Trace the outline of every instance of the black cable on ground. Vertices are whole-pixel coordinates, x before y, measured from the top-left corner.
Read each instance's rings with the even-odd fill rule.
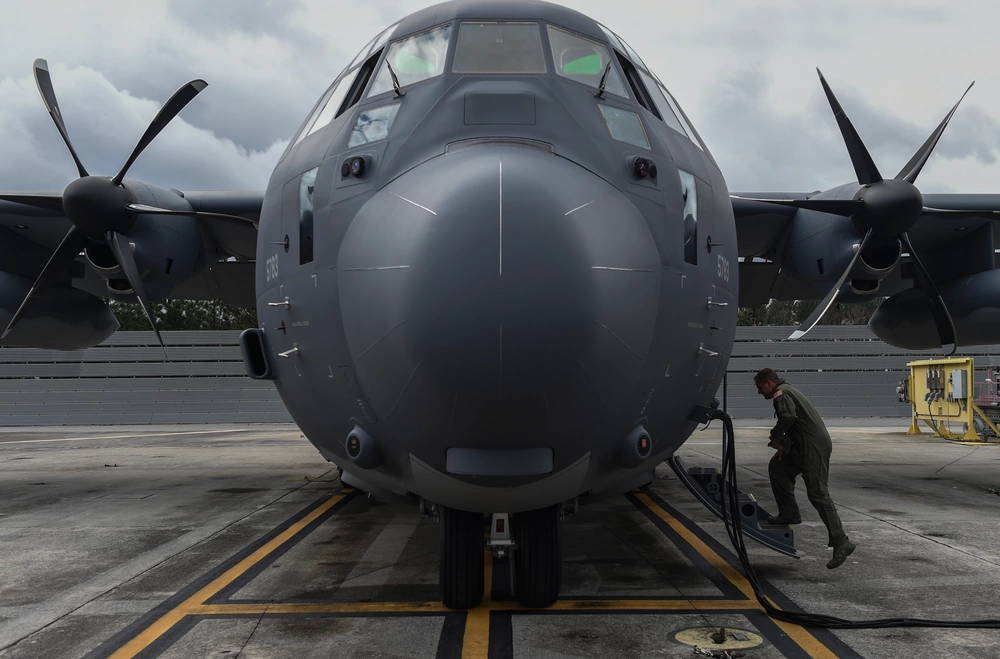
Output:
[[[724,426],[722,467],[723,489],[723,519],[730,539],[738,556],[744,573],[765,613],[772,618],[804,626],[837,629],[857,629],[903,627],[970,628],[982,628],[995,629],[1000,628],[1000,619],[955,621],[936,620],[917,618],[891,618],[868,620],[850,620],[829,615],[784,611],[774,606],[767,597],[760,585],[755,569],[749,560],[742,531],[742,518],[739,505],[735,454],[735,434],[731,418],[723,410],[706,410],[709,418],[720,419]]]

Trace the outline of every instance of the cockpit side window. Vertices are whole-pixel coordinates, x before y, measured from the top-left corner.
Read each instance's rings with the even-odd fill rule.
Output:
[[[673,97],[667,90],[653,75],[635,51],[619,36],[604,26],[599,24],[615,51],[630,86],[635,94],[637,101],[673,129],[688,137],[698,148],[704,149],[692,127]]]
[[[309,135],[327,126],[330,122],[356,103],[360,98],[373,72],[382,51],[373,54],[359,68],[344,75],[328,94],[321,109],[313,123],[303,135]]]
[[[599,26],[611,43],[613,48],[619,49],[624,53],[634,62],[642,68],[649,69],[637,53],[621,38],[616,34],[604,26],[599,24]]]
[[[450,37],[450,24],[416,35],[412,36],[390,44],[386,56],[371,88],[368,93],[369,98],[393,89],[392,72],[396,75],[400,86],[404,87],[443,74]]]
[[[355,77],[356,70],[343,75],[326,93],[308,122],[296,142],[324,127],[334,118],[334,113],[341,105]]]
[[[292,146],[296,145],[307,136],[326,126],[338,115],[348,93],[353,91],[354,83],[358,77],[358,68],[361,63],[367,61],[372,54],[383,48],[393,32],[397,24],[393,24],[377,35],[365,44],[348,66],[346,70],[324,94],[313,110]],[[364,82],[367,83],[370,71]]]
[[[638,103],[657,117],[662,119],[650,93],[643,82],[639,69],[636,68],[631,61],[616,51],[620,63],[630,86]]]
[[[375,38],[371,47],[367,54],[370,55],[382,49],[389,40],[397,24],[397,23],[384,30],[380,35]]]
[[[695,145],[704,150],[696,133],[675,99],[669,91],[659,82],[659,87],[673,111],[675,115],[684,127],[684,131]]]
[[[374,37],[363,47],[352,61],[348,67],[348,69],[352,69],[356,67],[367,58],[368,55],[376,41],[380,38],[381,34]],[[389,33],[389,30],[385,31]]]
[[[361,99],[365,88],[370,80],[381,55],[380,50],[372,54],[360,68],[351,86],[335,116],[337,116],[351,107]]]
[[[614,94],[628,98],[628,93],[617,69],[612,62],[611,51],[604,45],[553,26],[547,26],[554,64],[558,75],[571,79],[597,89],[606,71],[605,91]]]
[[[463,22],[460,26],[452,69],[453,73],[474,74],[539,74],[547,72],[538,23],[520,22]]]
[[[639,71],[640,75],[645,87],[648,91],[658,110],[661,118],[669,127],[682,134],[686,134],[685,130],[672,108],[658,83],[644,71]]]

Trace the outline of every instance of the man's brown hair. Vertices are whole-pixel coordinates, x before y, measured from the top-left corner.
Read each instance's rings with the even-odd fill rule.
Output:
[[[764,368],[757,372],[754,378],[754,383],[766,382],[770,381],[779,382],[781,379],[777,372],[770,368]]]

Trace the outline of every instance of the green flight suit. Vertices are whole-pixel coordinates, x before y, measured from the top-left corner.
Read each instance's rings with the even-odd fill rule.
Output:
[[[819,414],[806,396],[793,387],[781,381],[772,400],[778,421],[771,433],[771,439],[776,443],[784,446],[784,455],[779,459],[777,452],[768,465],[772,489],[778,508],[778,516],[784,519],[799,519],[800,515],[794,492],[796,476],[801,474],[806,486],[808,497],[828,529],[829,546],[836,547],[848,539],[828,489],[829,462],[832,449],[831,438]]]

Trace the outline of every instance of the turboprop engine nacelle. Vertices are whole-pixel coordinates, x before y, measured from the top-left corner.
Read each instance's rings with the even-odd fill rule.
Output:
[[[202,244],[197,222],[194,217],[172,216],[138,215],[126,235],[133,252],[148,297],[153,300],[168,297],[175,286],[192,275],[197,270]],[[134,292],[109,246],[100,242],[92,242],[83,251],[89,265],[108,282],[109,293],[125,296]]]
[[[940,288],[943,299],[952,315],[956,332],[956,344],[960,346],[983,345],[1000,343],[1000,268],[982,272],[955,280]],[[922,349],[935,348],[941,345],[938,332],[932,314],[930,300],[923,291],[911,289],[890,297],[884,301],[876,311],[869,323],[870,329],[882,340],[892,345],[908,349]]]
[[[782,267],[800,279],[813,282],[817,296],[822,295],[837,281],[839,276],[850,264],[862,241],[854,224],[845,218],[838,223],[831,223],[829,214],[803,209],[796,213],[790,241],[782,261]],[[899,239],[894,237],[869,240],[847,277],[843,294],[855,299],[866,299],[878,291],[882,281],[898,267],[903,249]]]
[[[103,300],[81,290],[66,286],[50,286],[39,294],[13,333],[2,341],[5,347],[29,347],[69,350],[85,348],[102,342],[118,329],[119,325],[115,317]],[[31,280],[12,274],[0,271],[0,326],[5,327],[31,287]]]
[[[898,265],[902,252],[902,247],[899,239],[893,239],[887,242],[867,246],[858,259],[848,278],[851,292],[862,296],[871,294],[878,290],[882,280],[890,274]]]

